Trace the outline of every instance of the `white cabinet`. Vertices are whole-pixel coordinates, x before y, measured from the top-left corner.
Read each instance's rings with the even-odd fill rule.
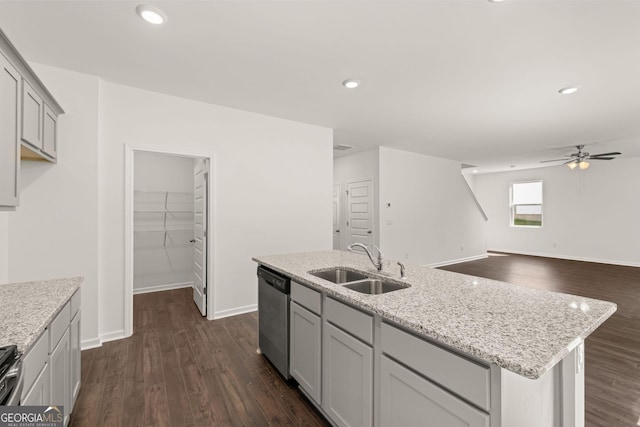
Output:
[[[42,368],[39,374],[26,393],[21,399],[21,406],[40,406],[49,405],[51,401],[50,396],[50,375],[49,364],[47,361]]]
[[[31,86],[27,81],[23,81],[22,90],[22,109],[21,132],[21,140],[26,143],[37,149],[42,149],[42,121],[44,109],[44,102],[42,98]]]
[[[380,426],[385,427],[400,426],[409,427],[413,426],[430,427],[490,427],[490,416],[475,408],[442,389],[426,379],[383,355],[381,361],[381,373]]]
[[[373,328],[373,317],[354,308],[331,299],[327,297],[324,311],[325,321],[323,325],[322,378],[322,407],[335,424],[342,426],[371,426],[373,422],[373,348],[366,342],[372,342]]]
[[[19,202],[19,177],[20,159],[55,162],[57,158],[57,119],[64,111],[0,29],[0,207],[17,207]]]
[[[290,374],[313,400],[320,404],[321,394],[321,326],[322,322],[320,317],[295,302],[292,302],[290,308]]]
[[[67,425],[70,409],[70,377],[69,372],[70,368],[70,364],[69,360],[70,352],[69,329],[67,327],[62,337],[55,348],[51,353],[49,357],[50,373],[50,388],[51,392],[50,399],[52,405],[64,405],[64,424]]]
[[[69,409],[70,414],[73,410],[73,407],[79,393],[81,376],[81,359],[80,336],[81,315],[80,310],[77,310],[71,322],[70,327],[70,394],[71,392],[70,401],[71,405]]]
[[[71,298],[62,308],[50,323],[46,326],[45,330],[23,357],[23,370],[24,386],[21,401],[21,405],[57,405],[64,406],[64,424],[67,424],[80,388],[80,327],[81,323],[80,300],[80,290],[78,289]]]
[[[53,158],[57,158],[57,123],[58,115],[45,103],[43,114],[43,121],[42,125],[43,129],[42,136],[42,148],[43,152]]]
[[[19,205],[19,145],[18,136],[21,76],[0,51],[0,206],[14,207]]]

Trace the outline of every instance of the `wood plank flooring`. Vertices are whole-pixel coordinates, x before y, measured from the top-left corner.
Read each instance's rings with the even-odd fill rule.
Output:
[[[126,339],[105,343],[102,347],[82,352],[81,390],[69,426],[171,426],[328,426],[326,422],[294,386],[285,382],[262,356],[257,354],[257,314],[253,313],[212,321],[202,318],[191,298],[190,288],[134,296],[134,335]]]
[[[257,314],[252,313],[209,322],[200,316],[192,300],[189,288],[134,296],[134,335],[127,339],[106,343],[102,347],[82,352],[82,386],[70,426],[264,426],[279,425],[302,426],[324,426],[328,424],[294,386],[285,383],[270,364],[257,354]],[[618,312],[586,340],[586,427],[640,426],[640,268],[494,253],[490,258],[444,267],[443,269],[535,287],[612,301],[618,304]]]
[[[527,256],[496,253],[485,259],[443,267],[442,269],[536,288],[545,289],[611,301],[618,305],[618,311],[586,340],[586,381],[585,419],[587,427],[606,427],[629,426],[637,427],[640,423],[640,268]]]

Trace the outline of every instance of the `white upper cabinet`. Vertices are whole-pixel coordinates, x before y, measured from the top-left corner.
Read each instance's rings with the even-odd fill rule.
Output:
[[[57,118],[65,112],[0,29],[0,207],[17,207],[19,203],[19,190],[20,160],[40,160],[55,163],[57,159]]]
[[[18,132],[20,101],[20,92],[21,78],[17,71],[9,62],[1,52],[0,54],[0,206],[16,207],[19,202],[19,149]]]

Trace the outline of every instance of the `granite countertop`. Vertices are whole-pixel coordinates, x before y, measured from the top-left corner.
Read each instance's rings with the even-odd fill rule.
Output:
[[[84,279],[80,277],[18,283],[0,284],[0,294],[2,298],[2,316],[0,316],[0,346],[17,345],[19,352],[23,353],[29,350],[48,325],[80,286]]]
[[[327,251],[253,257],[254,261],[287,275],[299,282],[368,311],[378,314],[383,318],[401,325],[419,334],[438,341],[459,351],[531,379],[537,379],[559,362],[617,310],[615,303],[555,292],[547,291],[410,264],[406,265],[406,280],[401,281],[412,287],[379,295],[363,294],[314,276],[307,272],[337,267],[365,271],[372,277],[379,276],[366,255],[333,250]],[[399,268],[393,260],[385,262],[385,277],[399,280]]]

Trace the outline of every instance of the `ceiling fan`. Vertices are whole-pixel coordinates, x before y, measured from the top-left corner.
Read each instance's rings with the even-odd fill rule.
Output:
[[[588,168],[589,164],[588,160],[611,160],[616,158],[612,156],[620,155],[620,152],[612,152],[596,154],[591,154],[585,151],[582,151],[585,145],[577,145],[576,147],[578,151],[569,155],[565,158],[541,161],[541,163],[564,161],[567,166],[572,170],[578,167],[583,170]]]

